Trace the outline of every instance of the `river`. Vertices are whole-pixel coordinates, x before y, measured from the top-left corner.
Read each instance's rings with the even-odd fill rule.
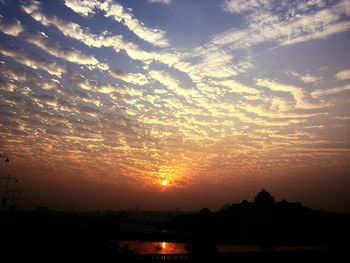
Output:
[[[129,250],[134,251],[139,254],[182,254],[191,253],[189,244],[184,243],[166,242],[160,242],[138,241],[117,241],[117,245],[123,250],[127,246]],[[223,245],[217,245],[217,249],[218,253],[230,253],[251,252],[274,251],[309,251],[324,250],[324,247],[316,246],[273,246],[266,248],[259,245],[248,245],[228,244]]]

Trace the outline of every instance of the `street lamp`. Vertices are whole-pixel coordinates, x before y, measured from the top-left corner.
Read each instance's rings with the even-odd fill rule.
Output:
[[[4,155],[1,155],[0,158],[6,158],[5,161],[5,162],[9,162],[9,160],[8,156]]]

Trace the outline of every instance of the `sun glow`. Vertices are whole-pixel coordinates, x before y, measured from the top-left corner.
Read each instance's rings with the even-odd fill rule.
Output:
[[[161,183],[161,185],[166,186],[168,185],[168,181],[166,180],[162,180]]]
[[[178,176],[179,170],[180,169],[176,166],[160,166],[158,171],[156,175],[157,179],[157,183],[158,183],[162,186],[168,186],[174,182]]]

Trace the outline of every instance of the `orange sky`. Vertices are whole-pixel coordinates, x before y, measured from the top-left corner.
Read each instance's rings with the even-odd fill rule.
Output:
[[[189,1],[135,1],[93,0],[27,1],[6,1],[0,1],[0,138],[1,154],[10,156],[10,162],[0,165],[1,177],[10,174],[19,180],[18,184],[10,183],[10,188],[21,190],[24,207],[46,206],[64,209],[71,203],[82,209],[112,208],[135,208],[138,203],[146,209],[198,209],[204,205],[216,210],[224,204],[252,198],[262,187],[270,190],[278,199],[287,198],[313,207],[341,211],[350,210],[350,104],[350,19],[350,1],[292,1],[276,5],[274,1],[238,0],[204,1],[200,4]],[[4,193],[5,183],[2,179],[0,193]]]

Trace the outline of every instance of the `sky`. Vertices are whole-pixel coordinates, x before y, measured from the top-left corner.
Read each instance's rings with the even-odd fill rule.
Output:
[[[82,210],[103,209],[134,209],[138,205],[143,209],[170,210],[191,210],[206,207],[216,210],[226,203],[239,202],[244,199],[251,201],[260,189],[265,188],[278,200],[298,201],[312,208],[350,212],[350,0],[322,0],[284,1],[262,0],[133,0],[126,1],[104,0],[62,0],[46,1],[24,0],[0,0],[0,154],[10,157],[10,163],[0,162],[1,177],[9,174],[19,182],[9,181],[9,189],[22,191],[20,197],[14,191],[8,198],[20,198],[24,209],[40,206],[62,209],[72,206]],[[0,187],[2,196],[6,191],[3,178]]]

